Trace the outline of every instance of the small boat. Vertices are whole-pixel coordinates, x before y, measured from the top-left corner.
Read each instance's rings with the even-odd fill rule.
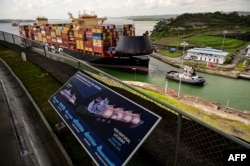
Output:
[[[19,22],[18,21],[14,21],[11,23],[12,27],[18,27],[19,26]]]
[[[201,76],[197,76],[195,72],[195,69],[192,67],[188,66],[184,66],[183,71],[181,72],[174,71],[172,70],[167,72],[166,77],[168,79],[174,80],[176,81],[180,81],[187,84],[196,85],[203,85],[205,83],[205,79]]]

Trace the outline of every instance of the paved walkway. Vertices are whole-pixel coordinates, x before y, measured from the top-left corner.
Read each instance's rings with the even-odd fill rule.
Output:
[[[51,129],[48,125],[46,121],[38,110],[39,110],[33,101],[28,95],[28,93],[21,84],[4,62],[0,58],[0,165],[23,166],[37,166],[42,165],[47,166],[51,166],[72,165],[71,161],[64,150]]]
[[[21,155],[19,151],[19,147],[16,140],[16,135],[13,129],[13,125],[11,120],[9,116],[9,111],[10,111],[6,102],[6,101],[3,89],[0,83],[0,165],[6,166],[8,165],[17,166],[24,165],[22,160]]]

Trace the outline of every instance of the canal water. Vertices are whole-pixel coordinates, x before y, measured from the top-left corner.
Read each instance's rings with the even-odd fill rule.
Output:
[[[250,111],[250,80],[242,79],[235,79],[197,72],[197,75],[203,76],[206,80],[205,86],[197,86],[185,84],[181,83],[181,91],[179,92],[191,95],[196,96],[219,103],[223,105],[227,105],[230,107],[237,109]],[[179,86],[179,82],[172,81],[165,78],[166,72],[170,70],[181,70],[177,68],[151,57],[149,65],[149,70],[148,74],[135,73],[136,71],[129,72],[125,72],[104,68],[98,68],[103,71],[117,78],[122,80],[139,81],[148,83],[156,85],[164,88],[167,82],[167,87],[176,91],[178,91]]]

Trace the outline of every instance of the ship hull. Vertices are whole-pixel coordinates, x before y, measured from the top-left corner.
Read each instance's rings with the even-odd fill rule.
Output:
[[[48,51],[53,53],[62,54],[62,53],[77,59],[84,61],[93,66],[98,67],[110,68],[124,70],[128,71],[132,71],[136,70],[137,72],[146,73],[148,72],[149,61],[150,59],[150,55],[126,55],[124,54],[120,55],[116,54],[112,57],[106,57],[94,55],[86,53],[80,51],[70,50],[68,48],[52,46],[52,47],[48,45],[47,48]]]

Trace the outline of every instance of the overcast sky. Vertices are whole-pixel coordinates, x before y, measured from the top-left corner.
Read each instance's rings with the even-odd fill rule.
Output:
[[[76,17],[80,11],[82,14],[85,10],[89,14],[92,10],[99,16],[116,17],[125,16],[148,15],[178,14],[189,13],[205,12],[226,11],[224,12],[233,11],[250,11],[250,0],[0,0],[0,19],[5,19],[9,18],[14,19],[34,19],[39,16],[46,17],[50,19],[67,19],[68,17],[67,13],[70,12]]]

